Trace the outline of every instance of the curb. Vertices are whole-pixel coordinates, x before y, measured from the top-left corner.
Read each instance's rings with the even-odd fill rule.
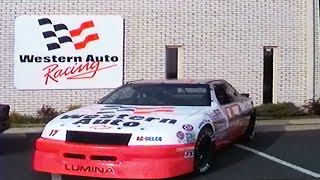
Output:
[[[309,118],[307,119],[291,119],[275,120],[257,120],[257,125],[288,125],[301,125],[320,124],[320,118]]]
[[[275,120],[258,120],[256,124],[257,125],[256,130],[258,132],[274,132],[289,131],[310,130],[320,130],[320,118],[311,118],[309,119],[295,119]],[[7,130],[2,134],[11,134],[30,133],[41,133],[44,127],[15,127]]]
[[[292,119],[272,120],[258,120],[257,123],[256,131],[259,132],[278,132],[295,131],[314,130],[320,130],[320,118],[310,118],[306,119]]]
[[[28,133],[41,133],[44,127],[29,127],[25,128],[11,128],[3,132],[3,134],[13,134]]]
[[[261,125],[256,127],[256,132],[281,132],[294,131],[298,131],[315,130],[320,130],[320,124],[302,124],[298,125]]]

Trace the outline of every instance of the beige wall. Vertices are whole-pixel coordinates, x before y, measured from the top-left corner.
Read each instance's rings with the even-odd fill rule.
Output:
[[[320,98],[320,22],[319,22],[320,20],[319,15],[320,17],[319,8],[319,1],[317,0],[315,2],[315,35],[315,72],[315,96],[316,98]]]
[[[181,76],[185,78],[220,78],[225,79],[235,86],[240,92],[249,92],[257,104],[262,103],[262,92],[263,46],[276,46],[275,71],[276,101],[290,101],[300,104],[308,98],[307,83],[307,53],[308,42],[307,33],[312,33],[312,29],[307,30],[307,0],[274,1],[270,0],[237,0],[227,1],[155,0],[110,0],[106,1],[80,0],[56,0],[48,1],[44,0],[30,1],[3,0],[1,4],[0,19],[1,24],[0,33],[1,44],[0,49],[0,102],[10,104],[13,110],[25,113],[32,114],[44,104],[48,104],[60,109],[70,104],[89,104],[106,94],[111,89],[91,90],[65,90],[19,91],[14,88],[13,83],[14,26],[14,20],[16,16],[24,14],[73,14],[122,15],[125,20],[125,81],[144,78],[165,78],[165,45],[181,45],[183,60],[180,71]],[[317,88],[320,89],[320,66],[317,62]]]

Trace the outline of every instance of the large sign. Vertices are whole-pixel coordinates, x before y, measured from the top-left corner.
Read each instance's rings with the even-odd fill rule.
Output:
[[[26,15],[17,17],[15,23],[15,43],[14,66],[14,84],[16,88],[21,89],[81,89],[104,88],[114,88],[123,84],[123,18],[119,16],[78,16],[74,15],[58,16],[30,16]]]

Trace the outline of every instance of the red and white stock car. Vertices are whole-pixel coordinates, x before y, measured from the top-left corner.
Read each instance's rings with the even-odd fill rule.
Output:
[[[201,80],[142,80],[126,83],[101,99],[98,103],[67,112],[56,117],[45,126],[41,136],[36,142],[36,149],[34,157],[34,170],[53,174],[109,178],[154,179],[173,177],[184,174],[195,173],[201,174],[207,172],[213,168],[215,151],[240,139],[252,140],[254,136],[256,119],[255,110],[252,100],[247,95],[239,94],[226,80]]]

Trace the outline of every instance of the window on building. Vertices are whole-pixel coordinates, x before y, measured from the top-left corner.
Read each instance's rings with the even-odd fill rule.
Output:
[[[177,79],[178,77],[178,47],[168,47],[167,45],[166,50],[166,78],[169,79]]]
[[[264,48],[264,55],[263,74],[263,103],[273,103],[273,49],[271,48]]]
[[[232,96],[230,96],[227,92],[227,88],[225,84],[214,84],[214,89],[217,99],[221,105],[224,105],[232,102],[233,100]]]

